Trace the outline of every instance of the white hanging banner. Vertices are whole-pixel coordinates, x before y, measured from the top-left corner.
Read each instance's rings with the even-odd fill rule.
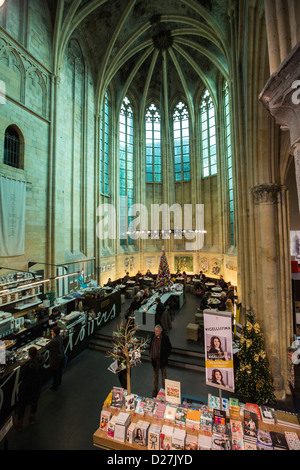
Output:
[[[230,312],[222,312],[215,310],[204,310],[203,314],[204,320],[205,354],[206,384],[212,386],[234,392],[234,377],[233,358],[232,335],[232,316]]]
[[[18,181],[0,176],[0,256],[5,257],[23,255],[25,251],[25,218],[26,196],[26,182]]]

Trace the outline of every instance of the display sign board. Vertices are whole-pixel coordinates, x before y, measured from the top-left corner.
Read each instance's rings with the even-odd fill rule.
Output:
[[[212,386],[229,391],[234,392],[234,379],[233,358],[232,335],[232,317],[230,312],[222,312],[215,310],[204,310],[203,314],[204,320],[205,359],[206,380],[206,384]]]
[[[165,379],[165,398],[167,402],[175,404],[180,404],[181,402],[181,384],[180,382],[167,379]]]

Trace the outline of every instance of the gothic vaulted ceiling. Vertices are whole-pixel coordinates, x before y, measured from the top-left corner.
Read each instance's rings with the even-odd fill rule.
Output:
[[[53,24],[54,38],[53,44],[55,61],[53,65],[55,72],[59,71],[65,50],[71,38],[75,36],[82,38],[87,58],[93,70],[98,97],[100,101],[107,87],[113,85],[117,98],[122,99],[127,92],[131,91],[145,102],[150,96],[158,99],[182,96],[188,101],[191,108],[195,95],[205,87],[214,95],[219,74],[228,77],[229,25],[228,0],[71,0],[59,1],[47,0]]]

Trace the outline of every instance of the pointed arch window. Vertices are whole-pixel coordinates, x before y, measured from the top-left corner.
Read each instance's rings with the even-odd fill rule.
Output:
[[[173,116],[173,134],[174,156],[175,182],[186,181],[190,181],[190,146],[189,123],[189,114],[187,106],[181,100],[174,109]]]
[[[133,129],[133,109],[130,101],[126,96],[123,101],[119,118],[119,153],[120,175],[120,242],[122,246],[133,244],[133,241],[129,236],[127,240],[127,233],[128,227],[134,218],[128,214],[130,206],[132,207],[134,200],[134,169],[133,146],[133,140],[134,136]]]
[[[153,103],[146,109],[145,118],[146,148],[146,183],[161,183],[162,179],[162,175],[161,144],[161,119],[160,112],[156,105]]]
[[[201,144],[202,166],[202,177],[206,177],[211,176],[217,174],[217,165],[216,134],[215,111],[214,105],[211,97],[207,89],[202,100],[200,108],[201,120]]]
[[[100,189],[101,193],[105,195],[109,195],[109,155],[110,133],[110,102],[108,93],[106,92],[102,109],[102,113],[100,133]]]
[[[225,137],[226,149],[227,169],[229,200],[230,227],[231,244],[233,247],[235,243],[234,230],[234,206],[233,183],[233,173],[232,156],[231,133],[231,126],[230,103],[230,99],[228,83],[226,81],[224,89],[225,119]]]
[[[4,141],[4,164],[8,165],[15,168],[20,168],[20,137],[18,131],[12,126],[8,126],[5,132]]]

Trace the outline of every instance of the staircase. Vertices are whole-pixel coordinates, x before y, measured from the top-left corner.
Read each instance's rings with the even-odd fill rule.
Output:
[[[204,354],[196,352],[175,348],[173,348],[168,362],[170,366],[202,372],[206,371],[205,370],[204,359]],[[105,352],[112,349],[112,336],[101,334],[101,330],[98,332],[96,332],[89,342],[88,347],[91,349],[100,351]],[[149,348],[142,353],[142,360],[150,362],[149,352]]]

